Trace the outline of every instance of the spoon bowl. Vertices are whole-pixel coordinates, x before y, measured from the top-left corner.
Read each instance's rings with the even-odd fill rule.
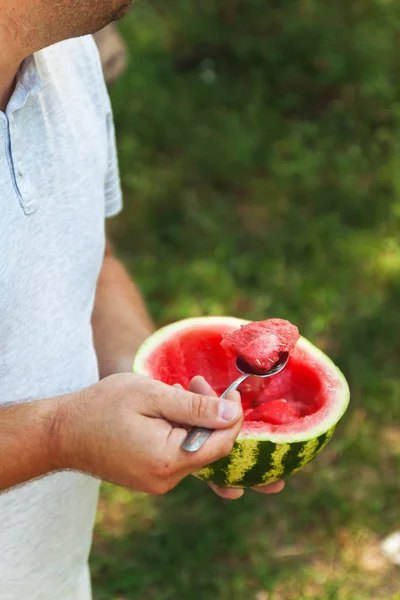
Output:
[[[283,370],[286,366],[288,362],[289,358],[289,352],[281,352],[279,355],[278,361],[267,371],[255,369],[253,366],[248,364],[243,358],[237,358],[236,363],[236,367],[238,371],[244,375],[257,377],[264,378],[270,377],[277,374]]]

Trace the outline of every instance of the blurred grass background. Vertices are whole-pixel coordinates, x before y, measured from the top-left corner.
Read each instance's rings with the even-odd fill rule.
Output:
[[[400,573],[379,554],[380,539],[400,526],[400,377],[399,373],[400,327],[400,68],[400,4],[386,0],[279,0],[169,0],[138,3],[119,27],[131,50],[129,69],[111,89],[117,130],[125,205],[124,212],[110,224],[117,249],[142,289],[158,325],[190,315],[229,314],[252,319],[284,317],[299,325],[302,333],[329,353],[347,375],[352,391],[352,404],[329,447],[304,471],[290,479],[284,492],[275,498],[249,493],[239,502],[227,503],[213,496],[201,482],[189,479],[165,497],[154,498],[103,485],[91,563],[96,600],[309,600],[400,600]]]

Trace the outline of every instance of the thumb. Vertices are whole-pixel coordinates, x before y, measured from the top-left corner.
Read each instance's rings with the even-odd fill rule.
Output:
[[[203,378],[199,377],[195,377],[191,382],[189,391],[186,391],[177,386],[169,387],[170,393],[162,396],[157,407],[160,416],[170,421],[184,425],[206,427],[212,429],[221,429],[229,427],[238,422],[242,415],[242,411],[239,393],[230,394],[228,398],[222,400],[215,396],[215,393]]]

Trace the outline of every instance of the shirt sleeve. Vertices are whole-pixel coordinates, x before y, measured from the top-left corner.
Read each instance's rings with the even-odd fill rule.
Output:
[[[117,215],[122,209],[123,203],[119,169],[117,153],[115,130],[111,106],[106,116],[107,120],[108,157],[108,166],[105,184],[105,217],[111,217]]]
[[[90,56],[92,57],[97,79],[99,83],[98,89],[99,93],[98,101],[101,114],[104,118],[104,110],[106,115],[108,163],[105,181],[105,187],[104,191],[105,199],[105,217],[111,217],[116,215],[122,210],[123,202],[118,161],[115,130],[112,107],[106,84],[104,78],[99,51],[95,42],[92,36],[85,36],[81,39],[89,44],[90,48]]]

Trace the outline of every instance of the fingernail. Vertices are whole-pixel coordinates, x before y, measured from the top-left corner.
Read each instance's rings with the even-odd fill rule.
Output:
[[[238,404],[234,402],[230,401],[224,401],[219,402],[219,409],[218,411],[220,418],[226,421],[231,421],[237,418],[240,408]]]
[[[174,386],[172,387],[180,389],[184,389],[182,385],[178,383],[172,385]]]

